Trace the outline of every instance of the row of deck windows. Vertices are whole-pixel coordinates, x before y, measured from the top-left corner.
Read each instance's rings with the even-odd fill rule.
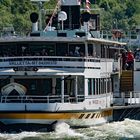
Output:
[[[75,81],[76,83],[75,77],[68,78],[64,79],[60,78],[53,78],[31,79],[14,79],[14,83],[15,82],[24,86],[27,90],[26,95],[37,95],[41,96],[42,95],[44,96],[61,95],[62,91],[61,87],[62,85],[62,81],[64,81],[64,95],[66,95],[75,96],[76,92],[75,94],[76,89],[74,88],[77,88],[77,91],[78,95],[84,95],[84,85],[83,87],[84,81],[84,77],[82,76],[78,76],[77,79],[77,87],[74,85],[76,85]],[[0,80],[0,88],[1,88],[10,83],[10,80],[8,79],[2,79],[4,80]]]
[[[75,77],[73,77],[66,79],[56,78],[38,79],[15,79],[14,82],[16,82],[26,87],[27,89],[27,95],[61,95],[61,90],[62,80],[64,80],[64,94],[67,95],[75,95],[75,91],[77,90],[77,94],[80,95],[84,95],[84,77],[82,76],[78,76],[77,79],[77,88],[76,85],[76,81]],[[88,95],[96,95],[103,94],[107,93],[112,92],[111,78],[101,78],[92,79],[94,78],[89,78],[88,81]],[[9,84],[9,80],[0,80],[1,81],[0,88],[1,88],[6,85]]]
[[[89,78],[88,81],[88,95],[96,95],[108,93],[112,92],[112,90],[111,79],[109,78],[104,78],[98,79],[100,78],[96,79]]]
[[[0,57],[7,57],[24,56],[70,56],[81,57],[86,56],[86,51],[85,44],[81,43],[44,43],[46,42],[40,43],[42,44],[35,42],[37,43],[17,43],[19,44],[14,43],[4,44],[0,44]],[[113,55],[116,54],[116,56],[119,52],[119,50],[115,49],[110,49],[110,46],[106,46],[97,44],[88,44],[87,54],[88,56],[105,58],[112,58],[116,57]]]

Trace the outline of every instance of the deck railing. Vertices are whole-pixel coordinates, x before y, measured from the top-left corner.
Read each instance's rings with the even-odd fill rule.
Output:
[[[92,68],[93,67],[97,68],[98,70],[99,66],[94,65],[93,61],[94,62],[95,62],[99,64],[100,60],[101,61],[99,58],[95,58],[89,57],[90,58],[80,57],[66,57],[50,56],[28,56],[22,57],[22,56],[20,57],[0,57],[0,69],[1,67],[4,68],[8,68],[6,67],[10,68],[23,67],[49,67],[47,66],[52,67],[61,67],[65,66],[66,67],[71,67],[69,66],[74,67],[83,68],[85,67],[85,63],[86,61],[89,65],[88,66]]]
[[[114,105],[136,105],[140,104],[140,92],[135,92],[137,91],[133,92],[135,91],[131,92],[122,92],[119,97],[113,97],[114,103]]]
[[[61,103],[63,100],[61,95],[44,96],[6,96],[2,95],[1,98],[0,103]],[[83,102],[85,98],[84,95],[77,95],[77,97],[66,95],[64,97],[64,102]]]

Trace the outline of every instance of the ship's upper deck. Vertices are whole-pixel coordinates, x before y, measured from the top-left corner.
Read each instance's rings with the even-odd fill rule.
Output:
[[[61,31],[53,30],[55,31],[45,31],[39,32],[39,31],[31,33],[31,36],[2,36],[0,39],[0,43],[11,42],[11,43],[18,42],[70,42],[68,43],[72,42],[83,43],[87,42],[92,43],[96,43],[108,45],[118,45],[123,46],[127,44],[127,43],[109,39],[108,40],[103,38],[94,36],[92,38],[92,35],[80,30],[78,31],[69,31],[67,30],[63,31],[59,30]]]

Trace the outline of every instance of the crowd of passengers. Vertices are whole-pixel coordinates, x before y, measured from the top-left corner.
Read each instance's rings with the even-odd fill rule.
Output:
[[[18,49],[18,51],[12,50],[8,49],[10,50],[1,50],[0,53],[0,57],[7,57],[22,56],[53,56],[55,55],[54,50],[51,50],[43,49],[39,51],[35,51],[27,50],[26,47],[21,47],[23,48],[19,51]],[[75,50],[73,51],[68,52],[70,53],[64,53],[64,52],[60,54],[60,52],[58,56],[70,56],[79,57],[83,57],[85,56],[84,52],[80,50],[80,47],[75,47]]]
[[[122,61],[122,69],[125,70],[132,70],[133,69],[134,61],[134,55],[132,51],[130,50],[124,50],[121,55]]]
[[[134,62],[134,58],[136,61],[140,61],[140,48],[137,48],[136,51],[135,49],[133,53],[132,51],[128,49],[129,50],[124,50],[121,55],[122,61],[122,69],[125,70],[133,70]]]

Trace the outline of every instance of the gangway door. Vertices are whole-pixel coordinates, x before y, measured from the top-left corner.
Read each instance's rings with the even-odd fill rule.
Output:
[[[129,70],[125,71],[126,70],[122,71],[122,73],[120,79],[120,91],[122,92],[133,91],[133,70]]]

